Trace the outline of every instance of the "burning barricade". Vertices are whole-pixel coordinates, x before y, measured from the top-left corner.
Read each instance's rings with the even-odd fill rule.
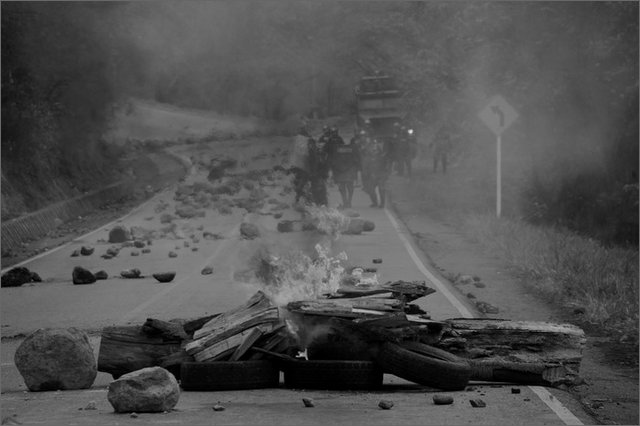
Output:
[[[505,382],[554,386],[577,381],[585,337],[583,331],[572,325],[490,319],[450,319],[436,321],[411,301],[436,292],[421,281],[361,285],[351,282],[322,297],[305,300],[294,300],[279,306],[263,291],[258,291],[246,303],[223,313],[189,321],[167,321],[148,319],[142,326],[108,327],[103,330],[97,370],[110,373],[115,377],[146,367],[159,366],[166,368],[179,378],[183,390],[222,390],[279,387],[280,370],[284,373],[284,387],[293,388],[326,389],[375,389],[383,386],[383,373],[389,373],[418,384],[444,390],[461,390],[471,381]]]

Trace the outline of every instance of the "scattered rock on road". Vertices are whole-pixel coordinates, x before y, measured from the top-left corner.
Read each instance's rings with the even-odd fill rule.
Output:
[[[211,408],[215,411],[224,411],[225,409],[225,407],[218,403],[219,404],[216,404]]]
[[[76,257],[80,256],[80,250],[77,249],[75,250],[71,253],[70,257]]]
[[[88,270],[79,266],[75,266],[72,272],[72,280],[74,285],[78,285],[91,284],[96,282],[96,278],[94,274]]]
[[[213,271],[212,267],[206,266],[208,267],[203,268],[201,272],[202,275],[208,275],[213,273]]]
[[[125,227],[121,225],[118,225],[110,230],[109,235],[108,241],[111,243],[121,243],[130,240],[130,234],[129,230]]]
[[[169,257],[174,258],[178,256],[177,253],[176,253],[172,251],[170,251],[168,255]]]
[[[365,231],[365,220],[358,218],[352,218],[348,223],[346,229],[342,229],[342,233],[346,235],[358,235]]]
[[[453,397],[449,395],[433,395],[433,400],[436,405],[448,405],[453,403],[454,401]]]
[[[10,270],[1,276],[1,287],[17,287],[22,285],[26,283],[35,282],[41,282],[42,280],[38,274],[34,272],[31,272],[28,268],[24,267],[15,267]]]
[[[387,410],[391,409],[394,405],[394,404],[392,401],[388,400],[381,400],[378,405],[381,409]]]
[[[476,304],[477,309],[482,313],[497,314],[499,313],[499,308],[490,304],[490,303],[482,301],[477,301]]]
[[[84,389],[89,388],[93,383],[97,374],[96,361],[87,335],[83,331],[73,328],[66,329],[41,329],[28,336],[17,349],[14,358],[15,364],[30,391],[42,391]]]
[[[102,270],[99,271],[94,274],[96,280],[104,280],[108,278],[108,275],[106,271]]]
[[[113,257],[117,256],[119,253],[120,249],[116,247],[112,247],[108,249],[107,248],[106,255]]]
[[[166,272],[164,273],[157,273],[153,274],[153,277],[158,281],[164,283],[170,282],[175,278],[176,272]]]
[[[92,247],[90,247],[82,246],[80,250],[80,254],[84,256],[88,256],[92,254],[93,254],[95,249]]]
[[[469,401],[473,408],[481,408],[486,407],[486,403],[483,400],[479,399],[473,399]]]
[[[240,233],[242,237],[242,238],[252,240],[260,236],[260,232],[257,226],[254,224],[243,222],[240,227]]]
[[[109,384],[107,398],[117,413],[134,412],[161,412],[168,411],[174,408],[180,398],[180,389],[177,381],[171,373],[162,367],[148,367],[124,375]]]
[[[143,241],[137,240],[133,242],[134,246],[134,247],[139,248],[143,248],[145,247],[145,243]]]
[[[141,278],[141,272],[140,270],[136,268],[132,268],[127,270],[121,271],[120,275],[124,278]]]
[[[303,403],[305,407],[314,407],[315,405],[313,399],[304,397],[306,398],[302,398]]]

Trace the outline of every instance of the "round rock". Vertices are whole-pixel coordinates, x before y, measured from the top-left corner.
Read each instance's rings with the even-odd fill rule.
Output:
[[[67,329],[41,329],[28,336],[17,349],[14,358],[15,364],[30,391],[43,391],[85,389],[91,387],[97,374],[96,361],[87,335],[83,331],[73,328]]]
[[[109,233],[109,237],[108,241],[111,243],[121,243],[130,240],[130,233],[128,229],[124,226],[118,225],[111,229]]]
[[[174,376],[164,368],[158,367],[149,367],[126,374],[109,384],[107,397],[116,412],[120,413],[133,412],[161,412],[168,411],[174,408],[180,398],[180,391],[178,383]]]
[[[94,274],[88,270],[81,267],[75,266],[72,272],[72,280],[74,285],[92,284],[96,282],[96,278]]]

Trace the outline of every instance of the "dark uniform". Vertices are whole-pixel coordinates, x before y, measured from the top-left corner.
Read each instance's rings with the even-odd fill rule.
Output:
[[[398,175],[403,176],[406,170],[409,177],[411,176],[410,149],[409,140],[407,131],[407,127],[401,126],[400,131],[396,134],[395,143],[394,156],[395,158]]]
[[[362,175],[363,189],[369,196],[372,202],[371,207],[384,207],[385,203],[385,186],[389,175],[388,162],[388,154],[383,142],[375,139],[368,138],[361,151],[362,159]]]
[[[433,148],[433,172],[436,173],[439,162],[441,165],[443,174],[446,173],[448,159],[448,155],[452,146],[452,127],[444,125],[440,128],[435,137],[431,145]]]
[[[309,153],[309,175],[311,196],[312,202],[319,206],[321,205],[328,206],[328,200],[326,182],[329,172],[327,153],[323,148],[325,148],[319,143],[310,138],[308,147]]]
[[[336,131],[330,140],[328,148],[328,159],[334,182],[337,184],[342,200],[342,206],[345,208],[350,208],[353,195],[354,187],[358,172],[361,168],[360,155],[357,145],[352,143],[345,144],[343,139],[338,135]]]

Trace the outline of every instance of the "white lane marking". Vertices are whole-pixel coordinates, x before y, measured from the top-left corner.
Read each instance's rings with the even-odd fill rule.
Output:
[[[426,276],[429,281],[436,286],[439,290],[456,309],[464,318],[473,318],[473,314],[467,309],[439,279],[426,268],[416,253],[408,239],[404,235],[398,223],[391,212],[385,208],[385,212],[410,256],[422,274]]]
[[[583,425],[584,423],[579,419],[544,387],[536,386],[528,386],[566,425]]]
[[[471,313],[446,287],[441,281],[426,268],[416,253],[408,239],[404,236],[398,223],[391,212],[385,208],[385,212],[391,223],[392,224],[410,256],[420,271],[439,289],[464,318],[474,318]],[[584,425],[579,419],[544,387],[536,386],[528,386],[540,399],[544,403],[567,425]]]
[[[166,287],[160,292],[155,294],[144,302],[136,307],[128,313],[123,316],[121,321],[124,322],[129,321],[145,309],[169,293],[176,287],[183,284],[186,281],[190,279],[192,275],[190,274]],[[216,248],[214,252],[196,271],[198,273],[206,266],[207,266],[215,259],[231,240],[226,239]],[[234,226],[227,236],[227,238],[233,235],[236,235],[239,229],[239,224]]]

